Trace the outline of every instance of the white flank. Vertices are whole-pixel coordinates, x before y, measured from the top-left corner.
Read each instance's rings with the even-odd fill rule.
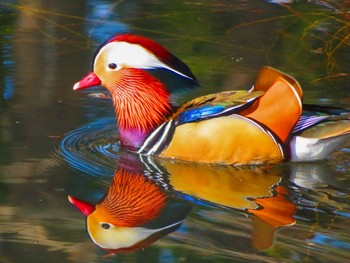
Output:
[[[333,137],[325,139],[311,138],[307,138],[299,136],[295,136],[291,138],[290,145],[291,157],[291,161],[299,162],[306,161],[312,161],[321,160],[327,158],[332,151],[333,151],[341,144],[350,137],[350,133],[348,136],[343,136]]]

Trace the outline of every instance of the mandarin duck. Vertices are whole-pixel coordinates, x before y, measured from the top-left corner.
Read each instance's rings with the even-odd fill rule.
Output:
[[[80,210],[83,214],[87,216],[87,230],[92,240],[96,245],[112,254],[137,250],[148,246],[162,237],[178,229],[183,221],[186,217],[191,208],[190,204],[178,198],[171,197],[154,181],[143,175],[121,168],[116,172],[112,182],[106,195],[95,205],[79,199],[72,196],[68,196],[69,201]]]
[[[129,34],[120,34],[112,37],[102,44],[95,53],[93,61],[93,71],[74,85],[73,89],[78,90],[102,84],[111,94],[119,126],[119,135],[121,146],[144,155],[155,155],[165,158],[171,158],[195,162],[227,164],[251,164],[274,163],[285,161],[303,161],[323,159],[350,136],[350,113],[345,111],[335,116],[324,114],[320,116],[302,115],[302,90],[296,79],[268,66],[261,69],[254,87],[247,91],[228,91],[201,96],[177,106],[172,102],[171,95],[178,91],[188,90],[199,85],[197,79],[187,65],[159,44],[145,37]]]

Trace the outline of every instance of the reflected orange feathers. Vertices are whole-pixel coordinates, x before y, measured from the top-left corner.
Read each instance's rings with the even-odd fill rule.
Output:
[[[282,186],[277,186],[276,188],[277,194],[274,196],[266,198],[256,198],[252,200],[256,203],[262,207],[258,210],[254,209],[248,209],[249,212],[257,216],[271,226],[276,227],[290,225],[294,224],[296,220],[292,216],[296,214],[296,205],[285,198],[289,195],[286,188]]]
[[[102,219],[96,221],[108,222],[121,227],[132,227],[137,225],[141,225],[153,219],[158,215],[165,204],[166,196],[159,188],[157,185],[150,181],[145,177],[122,169],[116,173],[110,188],[106,196],[101,203],[96,205],[96,211],[90,216]]]

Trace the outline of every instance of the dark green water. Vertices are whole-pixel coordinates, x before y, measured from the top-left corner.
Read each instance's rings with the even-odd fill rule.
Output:
[[[189,65],[201,82],[201,88],[183,99],[222,90],[251,88],[260,67],[266,64],[275,67],[297,78],[304,91],[304,102],[350,108],[350,49],[349,32],[350,4],[346,1],[300,1],[287,5],[279,5],[260,0],[244,1],[55,1],[0,1],[0,262],[343,262],[350,259],[350,142],[342,146],[324,162],[304,164],[285,164],[274,167],[250,170],[216,167],[187,166],[146,161],[147,167],[138,161],[126,161],[116,142],[114,113],[109,100],[96,98],[103,90],[98,88],[85,92],[72,92],[72,85],[91,69],[92,55],[97,45],[113,33],[133,32],[152,38],[165,46]],[[179,210],[171,210],[179,202],[185,202],[191,209],[179,228],[140,250],[112,255],[93,244],[87,233],[84,216],[68,202],[67,196],[71,195],[95,203],[105,195],[112,180],[115,169],[129,169],[128,165],[138,169],[140,175],[160,180],[161,188],[171,200],[167,221]],[[266,214],[256,212],[257,204],[264,206]]]

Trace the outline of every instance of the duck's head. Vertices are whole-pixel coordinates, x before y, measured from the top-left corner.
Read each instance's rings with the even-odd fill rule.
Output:
[[[163,47],[150,39],[141,36],[128,34],[123,34],[112,37],[101,45],[95,53],[93,63],[93,71],[74,85],[73,89],[78,90],[98,85],[102,85],[111,93],[119,123],[121,144],[125,147],[133,149],[137,149],[148,134],[164,122],[172,112],[173,102],[170,95],[193,88],[198,85],[196,77],[192,73],[188,66]]]
[[[75,84],[73,89],[76,90],[87,88],[92,86],[101,85],[112,92],[121,81],[125,81],[126,77],[142,77],[146,78],[141,72],[149,74],[148,81],[154,77],[162,83],[169,92],[173,92],[177,89],[191,88],[197,85],[197,80],[187,65],[162,46],[155,42],[143,36],[129,34],[115,35],[103,43],[99,46],[95,53],[93,61],[93,71],[80,81]]]

